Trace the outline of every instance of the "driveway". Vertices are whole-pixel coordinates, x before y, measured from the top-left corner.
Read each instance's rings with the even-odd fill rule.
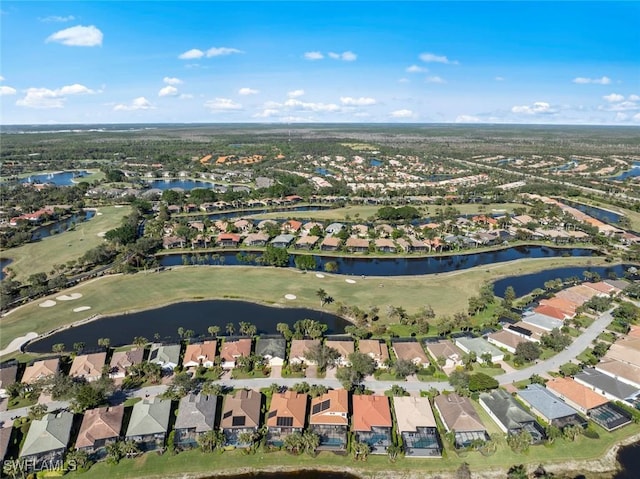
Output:
[[[271,366],[271,370],[270,377],[273,379],[281,379],[282,377],[282,366]]]
[[[317,375],[318,371],[317,365],[308,365],[305,372],[305,377],[311,379],[317,379]]]

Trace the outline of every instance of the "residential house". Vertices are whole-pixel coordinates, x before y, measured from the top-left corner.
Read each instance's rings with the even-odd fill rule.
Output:
[[[504,357],[504,353],[488,342],[483,338],[477,338],[461,337],[455,339],[455,343],[463,352],[468,353],[472,352],[476,354],[478,362],[482,363],[485,362],[482,356],[487,354],[491,354],[491,362],[503,361]]]
[[[560,321],[564,321],[565,319],[569,319],[573,316],[570,314],[568,314],[566,310],[561,310],[555,307],[546,304],[540,305],[533,309],[534,312],[543,315],[551,317]]]
[[[197,343],[191,343],[187,345],[183,360],[183,368],[195,368],[201,366],[208,368],[213,367],[216,358],[217,350],[217,341],[213,340]]]
[[[323,251],[336,251],[341,246],[342,242],[340,238],[332,236],[326,236],[322,241],[319,248]]]
[[[8,397],[9,395],[7,391],[7,387],[15,383],[17,379],[18,366],[17,363],[12,363],[4,365],[0,368],[0,399]]]
[[[163,448],[166,439],[171,411],[171,401],[162,399],[158,397],[151,399],[145,399],[133,405],[125,439],[135,441],[140,449],[145,452]]]
[[[353,252],[365,252],[369,250],[369,240],[351,237],[348,237],[345,245],[348,251]]]
[[[537,422],[533,416],[526,411],[522,405],[503,389],[497,389],[487,393],[480,394],[479,402],[482,407],[489,415],[503,432],[509,434],[517,434],[522,431],[526,431],[530,433],[532,438],[532,443],[540,443],[544,438],[544,430]]]
[[[7,455],[9,447],[12,434],[12,424],[4,425],[6,424],[0,424],[0,462],[4,461]]]
[[[213,431],[216,414],[217,400],[217,396],[191,393],[180,399],[174,428],[175,432],[174,437],[174,445],[182,449],[196,447],[198,437],[206,432]]]
[[[306,422],[308,402],[308,395],[289,390],[283,393],[274,393],[271,400],[270,408],[268,413],[266,422],[267,430],[267,444],[273,446],[279,447],[283,445],[285,437],[295,432],[302,433]]]
[[[613,359],[629,365],[640,366],[640,337],[626,336],[612,344],[604,357],[608,359]]]
[[[330,450],[345,450],[347,443],[349,404],[349,392],[343,389],[338,390],[330,390],[321,396],[312,399],[311,406],[310,427],[311,431],[319,435],[320,439],[319,449]]]
[[[37,419],[32,421],[21,449],[19,457],[25,464],[26,472],[30,472],[34,470],[40,470],[47,466],[52,469],[58,466],[62,467],[65,452],[69,443],[73,421],[73,413],[66,411],[62,411],[47,414],[41,419]]]
[[[583,427],[587,427],[587,421],[577,413],[579,412],[562,401],[554,394],[539,384],[530,384],[525,389],[517,391],[518,396],[526,405],[530,407],[532,412],[548,423],[561,429],[570,425],[577,425]]]
[[[320,340],[316,339],[292,339],[289,354],[289,364],[314,364],[305,358],[306,354],[309,349],[316,346],[320,344]]]
[[[549,332],[556,328],[559,329],[563,327],[563,322],[553,317],[538,313],[524,313],[521,318],[523,322],[524,322],[545,330],[545,331]]]
[[[266,245],[269,240],[269,235],[264,233],[249,233],[245,238],[243,242],[244,246],[255,247],[262,247]]]
[[[485,441],[489,439],[488,433],[478,414],[472,404],[470,399],[451,392],[450,394],[440,394],[434,400],[434,406],[438,412],[447,431],[453,433],[455,437],[455,447],[460,448],[467,447],[478,441]]]
[[[252,340],[248,338],[242,338],[237,340],[225,340],[222,345],[220,353],[221,363],[223,369],[232,369],[236,366],[236,362],[239,357],[249,357],[251,354],[252,344]]]
[[[334,235],[338,233],[344,229],[345,225],[341,223],[332,223],[326,227],[325,232],[328,235]]]
[[[227,445],[236,446],[246,446],[249,444],[241,442],[240,437],[243,433],[255,433],[260,426],[260,421],[262,397],[261,393],[254,390],[246,390],[242,389],[235,392],[233,396],[227,395],[225,398],[221,418],[221,422],[220,426],[225,436]]]
[[[599,363],[595,365],[595,369],[632,386],[640,388],[640,367],[613,359],[609,358],[605,356]]]
[[[397,424],[397,429],[402,438],[405,453],[405,457],[414,458],[441,457],[443,449],[439,435],[436,421],[428,397],[410,396],[406,397],[393,397],[393,403]]]
[[[339,340],[325,340],[325,346],[330,347],[337,350],[340,355],[336,363],[339,366],[350,366],[349,357],[350,354],[354,353],[355,349],[353,340],[347,339],[341,339]]]
[[[265,337],[261,337],[256,341],[255,354],[260,357],[263,357],[270,367],[277,366],[283,366],[285,360],[286,350],[286,340],[281,337],[273,338]]]
[[[387,454],[386,448],[393,444],[392,429],[392,420],[389,402],[389,397],[382,395],[354,395],[352,398],[353,412],[352,417],[352,429],[355,434],[356,441],[368,444],[373,454]]]
[[[490,334],[486,337],[488,342],[513,354],[515,353],[518,345],[524,342],[527,342],[527,340],[521,336],[513,334],[505,330],[501,330]]]
[[[148,362],[159,364],[163,370],[172,371],[178,366],[180,357],[181,345],[177,344],[170,345],[155,345],[151,347]]]
[[[394,230],[394,227],[388,224],[382,224],[375,227],[376,232],[378,233],[380,237],[385,238],[387,238],[391,236]]]
[[[87,452],[92,460],[98,460],[106,457],[106,446],[111,443],[115,442],[121,437],[122,426],[125,408],[122,404],[117,406],[96,408],[85,411],[77,438],[75,442],[76,449]]]
[[[60,362],[59,358],[53,358],[44,360],[36,361],[27,367],[22,377],[22,383],[27,384],[31,384],[41,379],[53,376],[58,372]]]
[[[362,238],[367,238],[369,234],[369,227],[363,224],[356,224],[351,227],[351,233],[356,236]]]
[[[217,236],[216,241],[216,245],[219,247],[237,247],[239,244],[241,239],[240,235],[232,233],[222,233]]]
[[[574,376],[575,381],[585,386],[602,395],[611,401],[621,401],[632,407],[640,406],[640,388],[631,385],[593,368],[584,368],[582,371]]]
[[[98,352],[98,353],[78,355],[74,358],[68,375],[75,378],[82,378],[89,382],[97,380],[101,378],[106,361],[106,352]]]
[[[413,341],[392,341],[392,348],[398,360],[405,360],[413,362],[417,366],[424,368],[429,366],[430,362],[420,343]]]
[[[315,228],[319,228],[319,231],[323,231],[324,227],[321,223],[317,222],[310,221],[310,222],[305,223],[302,228],[302,233],[306,235],[310,235],[312,230]]]
[[[162,238],[162,244],[164,249],[184,248],[185,240],[183,237],[173,236],[166,236]]]
[[[268,220],[263,220],[259,222],[258,222],[257,226],[258,230],[262,231],[269,228],[276,228],[278,227],[278,223],[276,221],[267,219]]]
[[[277,248],[286,248],[294,241],[295,237],[291,234],[282,234],[277,236],[270,241],[270,245]]]
[[[301,236],[295,243],[294,247],[297,249],[305,249],[309,250],[313,249],[318,242],[320,237],[311,235],[307,235],[305,236]]]
[[[367,340],[363,339],[358,341],[358,349],[360,353],[368,355],[374,359],[377,368],[388,368],[389,354],[387,346],[385,342],[375,339],[369,339]]]
[[[109,377],[113,379],[121,378],[125,377],[130,367],[142,363],[144,356],[144,349],[139,349],[135,348],[127,351],[117,351],[113,353],[109,367]]]
[[[294,234],[298,233],[302,227],[302,223],[300,221],[294,220],[288,220],[283,223],[282,227],[282,231],[285,233]]]
[[[436,361],[440,365],[442,360],[444,363],[442,367],[445,372],[450,372],[459,366],[463,366],[462,359],[463,353],[451,340],[445,339],[447,340],[441,340],[434,342],[426,342],[426,348],[429,353]]]
[[[396,246],[393,240],[388,238],[378,238],[374,240],[375,248],[379,251],[389,253],[395,253],[397,250]]]
[[[245,219],[241,219],[237,220],[233,223],[235,230],[242,234],[243,233],[249,233],[253,227],[253,223]]]
[[[540,342],[543,335],[548,334],[548,331],[539,327],[520,321],[509,325],[503,330],[515,335],[521,336],[523,338],[533,342]]]

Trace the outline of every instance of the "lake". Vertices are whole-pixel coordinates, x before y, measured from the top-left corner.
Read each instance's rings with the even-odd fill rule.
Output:
[[[86,221],[94,217],[97,212],[94,210],[85,210],[81,213],[78,213],[50,224],[36,228],[32,234],[31,240],[35,241],[66,231],[74,225],[81,222]]]
[[[626,179],[635,177],[640,176],[640,162],[633,162],[632,168],[616,176],[607,179],[612,180],[622,181]]]
[[[614,476],[614,479],[638,479],[638,471],[640,471],[640,442],[623,447],[618,451],[617,459],[623,469]]]
[[[162,190],[177,188],[187,191],[197,188],[209,189],[220,188],[224,188],[226,191],[226,186],[206,181],[187,179],[159,179],[155,180],[152,180],[148,182],[152,188],[156,188]]]
[[[61,172],[32,175],[27,178],[22,179],[20,183],[51,183],[57,186],[70,186],[74,184],[72,179],[85,176],[89,174],[87,171],[65,171]]]
[[[314,255],[318,270],[323,270],[326,262],[336,262],[338,266],[337,273],[346,275],[385,276],[420,275],[456,271],[489,264],[528,258],[549,258],[567,256],[575,257],[582,256],[596,256],[598,252],[590,249],[580,248],[556,248],[534,245],[536,246],[519,246],[484,252],[420,257],[369,257],[365,256],[355,257],[341,257]],[[239,261],[236,255],[239,251],[227,252],[223,251],[216,254],[207,254],[193,255],[188,252],[157,256],[160,264],[166,267],[188,264],[213,265],[236,265],[247,264]],[[295,267],[294,255],[289,255],[289,267]],[[242,253],[252,253],[243,249]],[[260,256],[261,252],[255,252],[256,256]]]
[[[348,473],[310,470],[300,470],[302,471],[288,472],[257,472],[245,474],[240,474],[224,476],[217,476],[204,479],[359,479],[359,477]]]
[[[63,343],[69,347],[76,342],[84,342],[88,348],[96,347],[98,338],[109,337],[113,346],[130,344],[135,336],[143,336],[153,341],[155,333],[159,334],[162,341],[175,341],[179,339],[177,332],[179,327],[193,330],[196,336],[209,336],[207,328],[214,325],[221,327],[221,334],[225,334],[225,325],[230,322],[234,323],[236,333],[241,320],[257,325],[259,334],[278,334],[276,328],[278,323],[286,323],[292,326],[297,321],[303,319],[313,319],[328,325],[327,334],[343,334],[344,328],[351,323],[330,313],[302,308],[271,307],[243,301],[227,300],[209,300],[176,303],[161,308],[107,317],[72,328],[63,330],[43,339],[29,344],[26,349],[33,352],[46,353],[51,352],[53,344]]]

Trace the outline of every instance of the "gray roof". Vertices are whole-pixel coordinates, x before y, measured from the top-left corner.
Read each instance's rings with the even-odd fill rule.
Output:
[[[177,365],[179,362],[181,347],[178,343],[177,345],[165,345],[152,348],[149,357],[149,362],[161,364],[172,363]]]
[[[579,414],[576,410],[566,404],[555,395],[539,384],[529,384],[526,389],[518,391],[518,395],[527,403],[545,417],[549,421]]]
[[[553,317],[538,313],[534,313],[532,314],[524,314],[521,319],[525,322],[549,331],[555,328],[560,328],[563,326],[563,322]]]
[[[19,457],[22,457],[43,454],[48,452],[66,448],[69,442],[73,419],[73,413],[66,411],[62,411],[57,413],[50,413],[45,415],[42,419],[33,421],[28,432]]]
[[[328,225],[325,229],[326,232],[332,234],[337,233],[343,229],[345,224],[336,222],[337,223],[332,223]]]
[[[4,460],[7,452],[12,432],[12,425],[7,425],[9,426],[0,427],[0,461]]]
[[[479,398],[493,414],[502,424],[508,430],[521,428],[523,423],[535,422],[535,418],[528,413],[509,393],[501,389],[497,389],[489,393],[482,393]]]
[[[169,420],[171,409],[171,401],[156,398],[149,400],[146,399],[135,404],[132,409],[131,416],[127,430],[126,436],[142,436],[160,433],[166,433],[168,428]]]
[[[465,347],[467,349],[476,353],[478,357],[485,353],[490,353],[494,357],[503,355],[504,353],[496,347],[491,344],[483,338],[475,338],[461,337],[456,339],[456,345]]]
[[[581,382],[594,388],[605,392],[621,400],[634,397],[639,395],[640,391],[639,389],[592,368],[586,368],[581,372],[573,377],[576,381]]]
[[[281,234],[272,239],[270,243],[272,244],[277,243],[284,243],[288,244],[292,242],[295,238],[295,236],[290,234]]]
[[[175,424],[175,429],[188,429],[195,428],[196,432],[203,432],[213,430],[216,413],[217,397],[212,395],[196,394],[191,393],[182,398],[179,403],[178,413]]]
[[[260,338],[256,343],[255,354],[262,357],[269,356],[273,358],[280,358],[284,359],[286,352],[286,340],[283,338]]]
[[[17,378],[17,373],[18,369],[16,364],[12,366],[4,367],[0,368],[0,389],[4,389],[11,384],[15,383]]]

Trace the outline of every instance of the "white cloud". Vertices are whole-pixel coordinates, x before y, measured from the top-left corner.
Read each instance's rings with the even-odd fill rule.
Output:
[[[281,114],[280,110],[276,109],[270,109],[266,108],[268,109],[263,109],[262,111],[257,113],[252,116],[255,118],[271,118],[276,117],[281,115]]]
[[[404,77],[398,80],[399,83],[410,83],[410,80],[408,78],[404,78]]]
[[[238,94],[241,95],[245,96],[249,95],[254,95],[259,93],[259,90],[254,89],[246,87],[238,89]]]
[[[4,81],[6,79],[4,77],[0,75],[0,81]]]
[[[391,112],[390,116],[394,118],[410,118],[414,116],[414,112],[410,110],[406,109],[400,109],[402,110],[398,110]]]
[[[331,103],[327,104],[323,103],[308,102],[304,102],[291,98],[285,101],[284,106],[296,110],[308,111],[321,112],[336,112],[341,110],[340,106]]]
[[[76,26],[61,30],[49,36],[46,40],[47,43],[54,42],[69,46],[81,46],[85,47],[98,46],[102,46],[103,37],[103,33],[93,25],[87,26],[78,25]]]
[[[179,99],[183,100],[190,99],[194,98],[195,97],[191,94],[184,93],[179,95]]]
[[[620,102],[624,100],[624,96],[616,93],[614,93],[607,95],[603,96],[603,100],[604,99],[609,102],[613,103],[614,102]]]
[[[183,83],[184,82],[180,79],[175,77],[164,77],[162,81],[168,85],[178,85]]]
[[[46,88],[27,88],[25,97],[17,101],[15,105],[31,108],[45,109],[56,108],[63,108],[68,95],[73,95],[92,94],[96,92],[80,84],[73,84],[53,90]]]
[[[551,107],[549,103],[545,102],[535,102],[531,105],[513,106],[511,110],[514,113],[521,113],[529,115],[544,114],[549,114],[557,112]]]
[[[631,94],[628,98],[629,101],[636,101],[640,100],[640,96],[639,95]]]
[[[432,77],[427,77],[425,81],[428,83],[443,84],[447,83],[446,82],[442,77],[436,76],[430,76]]]
[[[298,90],[293,90],[288,92],[288,94],[287,94],[289,98],[296,98],[304,95],[305,93],[306,92],[302,89],[296,89]]]
[[[0,87],[0,96],[10,95],[14,95],[17,93],[16,89],[9,86],[3,86],[5,85],[1,86]]]
[[[496,76],[495,79],[495,81],[503,81],[505,80],[504,77],[498,76]]]
[[[458,64],[458,61],[453,60],[449,60],[446,56],[433,54],[434,53],[423,53],[418,56],[423,61],[429,63],[433,63],[454,64]]]
[[[619,101],[609,105],[601,106],[600,109],[607,111],[632,111],[639,110],[640,106],[636,102],[632,101]]]
[[[202,58],[205,54],[202,50],[196,49],[192,49],[183,53],[178,56],[179,59],[187,60],[196,59]]]
[[[354,61],[357,59],[357,55],[354,53],[350,51],[346,51],[342,53],[329,52],[328,55],[330,58],[339,60],[348,61]]]
[[[428,71],[428,69],[424,67],[419,66],[414,64],[406,68],[406,72],[411,73],[423,73]]]
[[[206,56],[210,58],[210,57],[225,56],[233,54],[237,54],[244,53],[240,50],[235,48],[223,47],[212,47],[206,51]]]
[[[594,84],[607,85],[611,83],[611,79],[605,76],[604,76],[600,78],[595,78],[577,77],[573,79],[573,83],[580,84]]]
[[[242,110],[242,105],[233,101],[233,100],[225,98],[215,98],[215,100],[210,100],[205,102],[204,106],[209,109],[213,112],[226,111],[233,111]]]
[[[115,111],[130,111],[143,110],[156,109],[145,97],[137,97],[129,104],[119,104],[113,107]]]
[[[352,106],[367,106],[374,105],[378,102],[374,98],[366,97],[355,98],[349,97],[341,97],[340,100],[343,105]]]
[[[305,52],[304,54],[304,58],[308,60],[320,60],[324,58],[324,55],[320,52],[316,51],[313,51],[309,52]]]
[[[640,113],[635,114],[632,118],[632,121],[637,122],[639,122],[640,124]]]
[[[74,15],[63,16],[51,15],[53,16],[42,17],[44,18],[39,18],[39,21],[46,23],[62,23],[72,21],[76,20],[75,19]]]
[[[158,95],[158,96],[162,97],[171,96],[177,96],[178,94],[178,89],[175,87],[171,85],[167,85],[159,90]]]
[[[476,123],[482,121],[478,117],[470,115],[460,115],[456,117],[455,122],[458,123]]]

